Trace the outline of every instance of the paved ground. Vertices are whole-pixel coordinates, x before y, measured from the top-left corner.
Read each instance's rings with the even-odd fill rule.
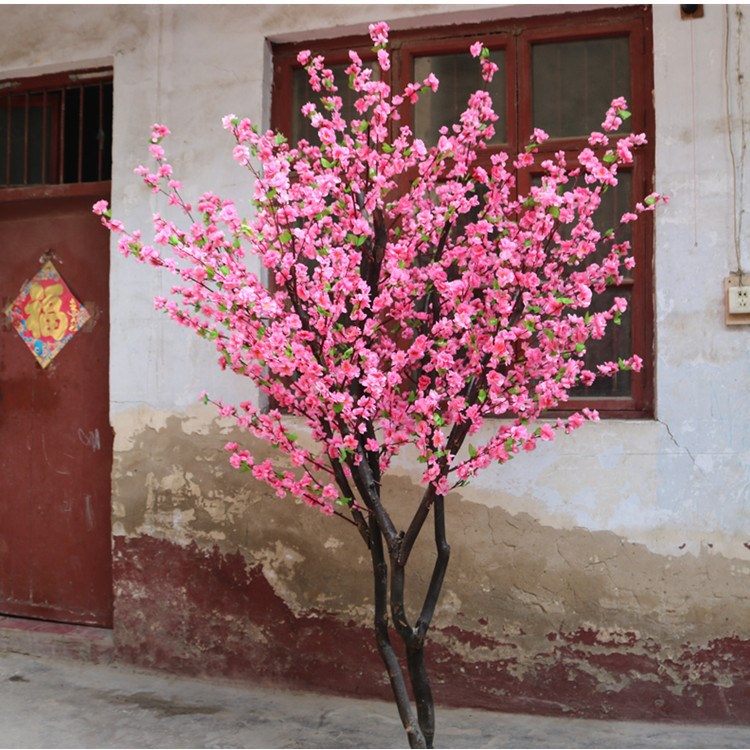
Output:
[[[386,703],[277,691],[136,671],[117,666],[92,664],[0,652],[0,748],[287,748],[404,747],[406,743],[393,706]],[[440,708],[437,747],[476,748],[750,748],[750,728],[605,722],[545,718]]]

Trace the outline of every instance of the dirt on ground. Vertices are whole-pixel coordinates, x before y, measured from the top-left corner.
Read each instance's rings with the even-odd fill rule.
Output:
[[[392,748],[408,746],[394,706],[389,703],[292,692],[139,671],[115,665],[100,665],[0,652],[0,748]],[[438,707],[437,748],[750,748],[750,727],[591,721]]]

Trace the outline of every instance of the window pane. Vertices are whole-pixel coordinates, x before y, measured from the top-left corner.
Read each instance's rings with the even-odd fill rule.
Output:
[[[607,189],[602,196],[601,202],[594,215],[594,227],[604,236],[609,230],[614,229],[614,242],[619,243],[627,241],[632,243],[632,227],[630,223],[620,225],[620,219],[624,213],[633,210],[634,202],[632,184],[632,173],[628,171],[622,171],[618,173],[618,186]],[[601,262],[610,252],[612,243],[601,241],[595,252],[588,256],[586,262]],[[562,239],[569,240],[577,219],[570,223],[560,224],[557,229]],[[541,175],[535,175],[532,179],[532,185],[539,187],[542,183]],[[632,278],[632,271],[621,267],[623,277],[627,279]]]
[[[50,105],[45,106],[42,95],[21,95],[4,97],[0,102],[0,183],[9,186],[40,184],[44,182],[44,170],[49,168],[51,141],[52,110]]]
[[[111,129],[112,83],[103,83],[94,85],[71,88],[65,91],[64,116],[64,164],[63,181],[67,183],[85,182],[111,179]]]
[[[629,288],[612,288],[600,295],[595,295],[588,312],[600,312],[612,306],[615,297],[625,298],[628,302],[628,310],[622,315],[619,327],[610,320],[604,338],[598,340],[590,339],[587,343],[584,361],[589,368],[596,372],[596,366],[606,361],[616,361],[620,358],[627,358],[640,352],[632,352],[632,336],[631,293]],[[590,397],[601,398],[630,396],[632,375],[628,370],[616,374],[612,377],[598,377],[591,387],[580,387],[570,391],[571,397]]]
[[[320,97],[327,95],[322,92],[314,92],[309,84],[308,72],[302,68],[295,68],[292,73],[292,131],[290,139],[294,145],[303,138],[311,143],[319,143],[316,129],[311,126],[308,119],[301,115],[300,111],[303,105],[310,101],[314,102],[318,110],[325,114],[326,110],[320,102]],[[351,63],[348,62],[336,65],[328,65],[334,75],[334,83],[338,89],[336,95],[341,97],[343,104],[341,115],[347,122],[360,117],[354,107],[354,102],[360,95],[349,88],[349,78],[345,71]],[[377,66],[373,72],[376,80],[379,76]]]
[[[624,225],[620,224],[620,218],[625,213],[633,210],[632,172],[627,171],[618,172],[618,184],[615,188],[611,188],[604,193],[600,206],[595,215],[594,224],[597,230],[603,234],[614,228],[614,236],[617,243],[632,241],[632,225],[628,223]],[[596,260],[602,260],[608,253],[611,245],[607,243],[602,243],[601,250],[591,257]],[[623,268],[623,277],[632,278],[632,272]]]
[[[438,79],[441,85],[436,93],[429,92],[421,95],[414,111],[415,135],[429,146],[437,144],[440,127],[453,125],[466,108],[470,95],[479,89],[487,87],[492,97],[495,111],[499,118],[495,125],[495,135],[489,143],[496,146],[507,141],[506,84],[504,73],[505,67],[505,50],[492,51],[491,59],[497,63],[500,69],[489,85],[482,79],[479,63],[466,52],[414,57],[413,80],[418,81],[424,80],[432,71]]]
[[[534,44],[532,48],[532,126],[542,128],[553,138],[587,136],[591,131],[599,130],[610,101],[619,96],[630,97],[629,37],[613,37],[604,39]]]
[[[0,98],[0,186],[14,186],[85,182],[111,179],[112,103],[112,82],[104,82],[83,86],[55,87],[45,91],[11,94]]]

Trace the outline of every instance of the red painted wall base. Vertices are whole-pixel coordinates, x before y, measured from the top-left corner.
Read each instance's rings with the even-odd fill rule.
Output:
[[[115,584],[115,657],[141,666],[194,675],[199,674],[265,682],[291,688],[390,699],[389,689],[370,629],[320,611],[297,615],[276,595],[259,568],[248,570],[241,554],[222,556],[217,549],[205,551],[193,544],[185,547],[146,536],[134,538],[116,537],[114,556]],[[461,661],[447,647],[432,642],[426,650],[437,703],[505,711],[594,718],[691,721],[750,724],[750,640],[735,637],[718,639],[700,647],[685,643],[676,659],[654,641],[640,642],[635,634],[609,642],[593,630],[548,634],[546,651],[524,658],[535,666],[517,671],[521,657],[498,661]],[[443,631],[453,641],[461,641],[477,649],[508,644],[454,628]]]

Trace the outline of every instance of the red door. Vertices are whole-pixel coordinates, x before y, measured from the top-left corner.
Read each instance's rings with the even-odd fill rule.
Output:
[[[0,613],[89,625],[112,626],[111,533],[111,491],[112,431],[109,424],[108,373],[108,237],[89,207],[104,194],[80,196],[84,185],[63,188],[55,198],[0,202],[0,448]],[[46,252],[71,291],[93,316],[44,370],[3,313],[7,305],[39,270]]]

